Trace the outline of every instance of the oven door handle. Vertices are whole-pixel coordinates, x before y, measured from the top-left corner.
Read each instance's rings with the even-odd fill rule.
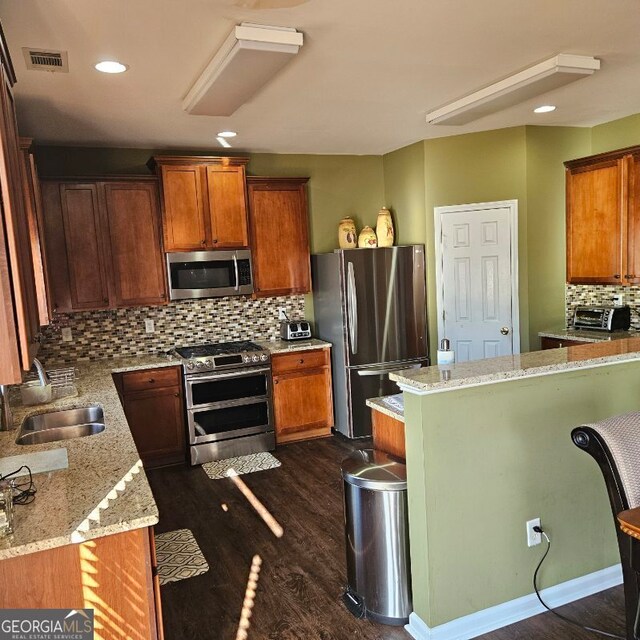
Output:
[[[235,290],[239,292],[239,280],[238,261],[236,256],[234,253],[233,258],[235,277]]]
[[[269,367],[261,367],[259,368],[243,369],[226,372],[196,374],[187,376],[185,379],[188,384],[192,385],[195,383],[207,382],[234,377],[245,377],[253,374],[270,373],[272,369]]]

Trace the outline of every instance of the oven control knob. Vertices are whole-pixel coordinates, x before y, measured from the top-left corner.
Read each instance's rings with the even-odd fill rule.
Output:
[[[243,361],[246,362],[250,362],[251,360],[250,356],[246,355],[243,357]]]
[[[262,361],[266,361],[268,358],[269,357],[265,354],[262,354],[260,357],[260,358]]]
[[[213,364],[212,360],[208,359],[209,360],[206,360],[204,364],[209,367],[213,366]]]
[[[186,364],[186,368],[190,370],[194,368],[194,364],[193,362],[189,362],[187,363]]]
[[[252,358],[253,362],[257,362],[259,361],[259,357],[256,355],[252,356]]]
[[[200,368],[204,367],[204,362],[200,361],[198,361],[196,365],[199,369]]]

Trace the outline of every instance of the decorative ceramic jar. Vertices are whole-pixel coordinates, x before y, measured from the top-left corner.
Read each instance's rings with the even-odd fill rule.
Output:
[[[369,226],[365,226],[361,231],[358,238],[358,247],[363,248],[375,248],[377,245],[377,239],[375,231]]]
[[[376,232],[377,238],[377,243],[378,247],[391,247],[394,243],[394,232],[393,223],[390,211],[384,206],[379,212],[377,218]]]
[[[345,217],[339,222],[338,232],[339,248],[344,249],[357,248],[357,236],[355,223],[353,219],[349,217]]]

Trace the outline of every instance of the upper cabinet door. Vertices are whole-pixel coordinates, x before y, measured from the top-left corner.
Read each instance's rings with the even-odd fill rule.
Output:
[[[310,257],[308,235],[308,221],[305,186],[308,179],[248,178],[250,228],[253,263],[255,296],[269,296],[310,292]]]
[[[100,185],[104,192],[106,211],[106,225],[108,229],[112,274],[113,272],[115,301],[117,306],[148,305],[155,305],[167,302],[165,276],[160,238],[160,222],[157,187],[154,183],[114,182]]]
[[[4,256],[0,268],[8,269],[12,292],[10,296],[5,295],[2,304],[7,306],[13,302],[14,319],[13,328],[7,326],[4,330],[15,335],[17,329],[18,347],[9,345],[10,352],[0,352],[0,360],[7,358],[12,362],[18,357],[22,369],[29,370],[38,349],[39,317],[28,225],[23,191],[20,154],[15,113],[15,107],[9,79],[3,69],[0,73],[0,98],[1,110],[0,135],[0,182],[4,223],[5,243],[0,248],[0,252],[8,252],[8,262]],[[1,383],[5,383],[4,369],[15,371],[15,364],[7,363],[0,368],[3,372]]]
[[[71,310],[108,308],[110,304],[109,290],[105,264],[105,254],[97,188],[96,184],[60,184],[61,211],[65,243],[70,292]]]
[[[206,248],[208,231],[205,219],[205,207],[203,189],[203,172],[201,167],[197,165],[183,165],[181,166],[161,166],[161,173],[164,207],[163,213],[164,245],[166,251],[180,251],[201,250]]]
[[[234,166],[208,165],[206,169],[208,198],[211,224],[211,240],[212,248],[231,248],[248,246],[248,233],[245,176],[244,166]]]
[[[589,283],[620,284],[625,274],[623,260],[623,223],[626,218],[626,162],[624,158],[615,158],[583,166],[569,167],[566,174],[567,216],[567,283]]]
[[[629,172],[629,193],[627,213],[627,263],[624,276],[627,282],[631,284],[640,284],[640,152],[630,157],[628,162]]]

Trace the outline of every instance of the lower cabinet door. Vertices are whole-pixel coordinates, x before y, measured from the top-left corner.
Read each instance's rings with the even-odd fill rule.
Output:
[[[128,393],[123,396],[124,410],[135,442],[142,460],[147,468],[185,461],[186,438],[181,387],[168,387]]]
[[[322,368],[313,370],[296,372],[274,376],[274,407],[276,431],[276,441],[280,444],[293,441],[326,436],[330,435],[333,424],[333,412],[330,368]]]

